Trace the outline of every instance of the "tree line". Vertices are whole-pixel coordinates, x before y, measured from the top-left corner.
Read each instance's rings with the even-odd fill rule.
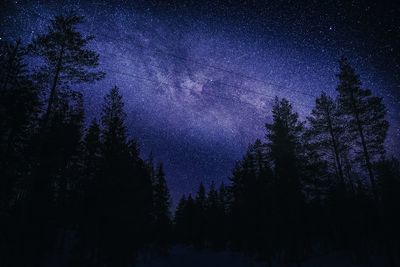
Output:
[[[336,99],[322,93],[316,100],[315,105],[306,121],[302,121],[286,99],[276,99],[272,108],[273,120],[265,125],[265,140],[256,140],[233,170],[229,184],[211,185],[207,188],[201,183],[196,195],[182,196],[172,217],[170,198],[162,164],[155,166],[153,156],[145,160],[141,157],[137,141],[128,138],[123,99],[117,87],[112,88],[104,98],[99,117],[86,123],[82,93],[74,88],[76,84],[89,84],[101,80],[106,74],[98,70],[99,55],[87,47],[93,37],[84,35],[78,29],[84,18],[72,13],[52,19],[45,33],[37,35],[29,44],[0,42],[0,266],[132,266],[139,251],[150,250],[165,255],[172,243],[186,243],[200,248],[231,249],[249,253],[269,263],[277,261],[285,266],[298,265],[316,253],[335,251],[349,251],[356,262],[365,263],[372,262],[377,252],[390,267],[399,264],[400,165],[397,159],[385,155],[384,145],[389,124],[385,118],[386,110],[381,98],[364,88],[356,72],[345,58],[340,59]]]
[[[301,121],[288,100],[276,98],[272,110],[272,123],[265,123],[265,141],[257,140],[249,146],[247,153],[234,169],[228,186],[221,185],[218,191],[212,184],[207,194],[202,183],[195,196],[183,196],[178,205],[175,215],[175,230],[180,241],[202,247],[228,248],[249,253],[269,263],[275,262],[285,266],[300,265],[311,256],[337,251],[348,252],[355,264],[396,266],[400,265],[400,165],[397,159],[387,156],[384,149],[389,122],[385,119],[386,109],[381,98],[373,95],[371,91],[363,87],[359,77],[346,58],[339,60],[337,95],[335,99],[323,93],[315,100],[315,105],[306,121]]]
[[[1,85],[0,98],[0,145],[1,149],[0,170],[0,266],[128,266],[133,263],[136,251],[150,245],[158,251],[165,253],[170,226],[169,194],[162,165],[155,167],[153,161],[141,159],[137,142],[128,137],[123,99],[117,87],[112,88],[104,99],[99,117],[89,124],[85,123],[84,105],[82,93],[73,89],[76,83],[92,83],[103,78],[105,74],[97,70],[99,58],[97,53],[87,48],[93,37],[84,35],[77,30],[84,18],[72,13],[64,16],[57,16],[52,20],[46,32],[35,37],[29,44],[25,45],[19,40],[14,43],[1,42],[0,50]]]

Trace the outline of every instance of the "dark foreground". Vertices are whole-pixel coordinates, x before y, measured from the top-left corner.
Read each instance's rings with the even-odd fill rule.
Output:
[[[258,261],[252,257],[229,251],[216,251],[205,249],[199,249],[183,246],[176,246],[171,250],[169,255],[164,257],[156,256],[149,254],[144,254],[139,258],[138,267],[212,267],[221,267],[225,266],[234,267],[260,267],[262,266],[277,267],[283,266],[275,261],[268,264]],[[322,254],[311,257],[311,259],[300,265],[303,267],[351,267],[356,266],[360,267],[367,266],[382,266],[383,262],[381,257],[377,255],[372,256],[373,260],[368,264],[358,264],[354,262],[353,258],[350,254],[342,252],[335,252],[337,253]]]

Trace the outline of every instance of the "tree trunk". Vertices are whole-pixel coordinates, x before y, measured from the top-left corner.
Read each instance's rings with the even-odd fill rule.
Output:
[[[369,155],[365,139],[361,121],[359,117],[359,113],[357,108],[356,105],[354,97],[353,92],[351,92],[351,98],[352,104],[353,114],[356,120],[357,127],[360,137],[362,145],[363,151],[364,156],[367,169],[370,180],[371,185],[374,198],[375,201],[378,202],[378,197],[376,185],[372,169],[372,165],[370,159],[370,155]]]
[[[58,83],[60,71],[61,71],[63,55],[64,55],[64,42],[61,47],[56,67],[55,69],[55,73],[51,88],[48,104],[45,115],[44,116],[43,122],[42,129],[45,129],[47,126],[56,96],[57,83]]]
[[[331,137],[333,148],[335,156],[336,164],[339,173],[339,177],[340,181],[344,187],[344,178],[343,171],[340,159],[340,157],[338,149],[338,145],[334,134],[333,129],[331,118],[331,113],[330,115],[329,110],[327,110],[328,126]]]

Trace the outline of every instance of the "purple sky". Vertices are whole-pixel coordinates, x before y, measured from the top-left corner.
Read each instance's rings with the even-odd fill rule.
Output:
[[[388,140],[388,152],[399,155],[400,136],[399,57],[399,41],[398,7],[383,7],[368,1],[361,3],[354,1],[350,4],[304,2],[301,7],[290,1],[273,1],[267,5],[256,4],[229,5],[213,2],[201,4],[187,0],[175,5],[160,4],[155,2],[138,1],[133,5],[123,1],[88,3],[84,1],[65,1],[63,5],[56,1],[5,1],[1,16],[0,39],[12,40],[21,35],[26,42],[37,33],[43,31],[52,16],[72,7],[87,18],[81,30],[97,37],[91,45],[101,56],[100,68],[108,74],[104,80],[93,85],[81,86],[80,90],[84,91],[88,113],[88,119],[99,114],[102,98],[112,86],[117,85],[123,93],[128,117],[127,123],[130,134],[138,140],[145,158],[152,150],[156,158],[164,163],[170,188],[174,201],[183,193],[193,192],[201,180],[205,183],[226,181],[236,160],[241,158],[249,144],[257,138],[264,138],[264,124],[270,120],[273,96],[287,97],[303,120],[314,103],[314,97],[322,91],[335,96],[337,61],[341,55],[347,56],[359,73],[365,86],[371,88],[376,95],[383,96],[389,112],[388,117],[391,123]]]

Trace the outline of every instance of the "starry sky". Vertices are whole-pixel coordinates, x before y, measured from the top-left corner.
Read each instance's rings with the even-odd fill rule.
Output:
[[[264,124],[271,120],[271,105],[275,96],[288,98],[303,120],[314,104],[315,97],[323,91],[334,97],[337,83],[338,59],[343,55],[348,57],[359,74],[364,85],[383,98],[388,110],[388,119],[391,123],[387,144],[388,153],[399,155],[400,131],[400,5],[394,2],[376,1],[255,1],[159,1],[4,1],[0,1],[0,39],[11,41],[21,36],[26,43],[36,34],[44,31],[53,16],[72,9],[85,16],[86,21],[79,30],[97,38],[89,45],[100,54],[100,69],[107,73],[106,78],[98,83],[80,86],[77,90],[84,92],[88,120],[99,115],[103,96],[116,84],[123,94],[128,117],[127,124],[130,135],[138,140],[144,158],[153,150],[156,160],[164,163],[171,192],[174,202],[181,194],[194,192],[201,180],[206,184],[226,182],[236,161],[242,157],[249,143],[265,135]]]

